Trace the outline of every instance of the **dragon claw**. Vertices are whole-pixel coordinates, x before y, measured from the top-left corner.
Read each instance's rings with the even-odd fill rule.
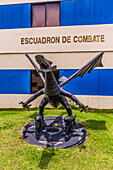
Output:
[[[26,107],[29,112],[29,109],[31,105],[32,104],[26,106]]]
[[[80,112],[85,111],[85,113],[87,113],[86,108],[89,106],[87,105],[85,106],[83,106]]]
[[[18,104],[22,104],[23,108],[27,108],[28,112],[29,110],[29,109],[31,105],[32,104],[27,105],[22,101]]]

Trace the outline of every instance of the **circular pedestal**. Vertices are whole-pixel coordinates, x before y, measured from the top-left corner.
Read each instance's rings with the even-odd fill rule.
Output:
[[[66,124],[64,120],[64,117],[45,117],[44,120],[44,122],[39,134],[36,130],[35,123],[35,121],[33,121],[27,125],[25,127],[23,130],[23,138],[29,143],[34,145],[50,147],[59,148],[70,148],[75,146],[80,145],[85,141],[87,135],[87,131],[86,130],[81,124],[76,121],[75,122],[75,123],[71,129],[71,131],[68,131],[67,128]]]

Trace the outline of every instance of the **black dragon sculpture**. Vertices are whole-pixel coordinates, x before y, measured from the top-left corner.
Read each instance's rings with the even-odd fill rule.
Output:
[[[86,108],[89,106],[86,106],[78,100],[75,96],[70,93],[63,90],[62,87],[66,84],[73,79],[77,77],[81,77],[86,73],[90,73],[92,69],[96,68],[97,67],[103,67],[102,62],[102,57],[104,52],[102,52],[99,54],[90,61],[80,69],[74,74],[70,77],[68,79],[65,77],[60,78],[61,84],[58,84],[53,72],[56,71],[57,67],[56,66],[52,66],[52,62],[48,60],[42,55],[36,55],[35,58],[37,63],[39,64],[40,68],[38,68],[36,64],[33,61],[28,54],[25,54],[26,56],[34,67],[37,72],[40,76],[42,80],[44,83],[44,88],[37,92],[25,102],[20,102],[24,108],[28,108],[32,105],[28,105],[28,104],[41,95],[45,94],[39,106],[39,112],[36,116],[34,120],[39,121],[43,120],[43,116],[44,108],[49,102],[53,107],[57,108],[60,102],[66,109],[68,114],[68,121],[72,121],[74,118],[74,116],[72,116],[72,111],[66,98],[67,97],[74,101],[82,110],[80,111],[85,111],[86,113]],[[43,75],[42,73],[44,73],[44,77]]]

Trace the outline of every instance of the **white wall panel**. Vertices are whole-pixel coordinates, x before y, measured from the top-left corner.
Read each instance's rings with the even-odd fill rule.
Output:
[[[17,4],[28,3],[32,3],[45,2],[49,2],[60,1],[58,0],[23,0],[25,1],[21,0],[0,0],[0,5],[13,4]],[[61,1],[63,0],[59,0]]]
[[[40,53],[42,54],[48,59],[54,62],[52,63],[58,66],[56,67],[59,69],[75,69],[80,68],[94,57],[98,54],[100,53],[98,52],[84,52],[82,53],[77,52],[73,53]],[[0,54],[0,69],[34,69],[30,62],[29,61],[25,56],[25,54]],[[113,52],[105,52],[103,56],[102,62],[104,66],[103,69],[113,69]],[[29,54],[34,61],[35,63],[35,55],[37,54],[33,53],[35,54]],[[101,68],[102,70],[102,67]]]
[[[23,108],[21,107],[23,106],[18,103],[22,101],[24,102],[33,95],[25,95],[21,94],[23,95],[19,94],[9,94],[11,95],[7,94],[0,94],[0,102],[1,100],[0,104],[0,108]],[[41,102],[42,96],[32,102],[32,107],[38,107],[40,102]]]
[[[87,106],[91,108],[106,109],[113,109],[113,96],[90,96],[84,95],[86,96],[79,95],[78,97],[76,94],[76,97],[85,105],[89,105]],[[76,106],[72,100],[69,100],[70,103]]]
[[[16,29],[4,30],[0,30],[0,53],[23,53],[27,52],[31,53],[38,52],[65,52],[96,51],[113,51],[113,45],[112,41],[113,39],[113,35],[112,31],[113,29],[113,25],[91,25],[89,26],[80,26],[60,27],[52,27],[34,28]],[[73,40],[75,36],[83,38],[85,36],[86,39],[81,42],[81,38],[79,38],[79,42],[74,42]],[[66,42],[64,41],[66,36]],[[34,44],[34,40],[35,38],[35,42]],[[75,40],[78,39],[77,37]],[[93,37],[96,36],[96,38]]]
[[[78,95],[80,96],[75,96],[83,103],[85,104],[83,105],[87,105],[92,108],[107,109],[113,109],[113,96],[82,96]],[[22,105],[19,104],[20,100],[21,101],[25,102],[26,100],[32,96],[33,95],[21,95],[15,94],[17,95],[13,94],[9,95],[10,94],[0,94],[0,108],[22,108]],[[39,105],[43,96],[41,96],[35,100],[31,103],[33,105],[30,107],[39,107]],[[45,107],[50,108],[51,108],[53,107],[49,104]],[[68,101],[72,104],[74,104],[72,100],[71,102],[70,100]]]

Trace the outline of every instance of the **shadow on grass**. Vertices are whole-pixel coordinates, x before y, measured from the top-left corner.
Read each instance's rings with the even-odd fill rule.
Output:
[[[35,117],[38,112],[39,111],[35,112],[31,115],[27,117],[31,118],[35,118]]]
[[[79,152],[82,152],[83,149],[85,152],[86,146],[83,144],[78,146],[79,150]]]
[[[42,154],[38,167],[41,169],[45,169],[48,168],[48,165],[52,157],[55,156],[55,149],[53,148],[49,148],[51,149],[44,148]]]
[[[31,118],[35,118],[35,117],[38,112],[38,109],[37,112],[35,112],[31,115],[27,117]],[[63,116],[67,113],[63,112],[59,115],[58,114],[57,116],[62,116]],[[48,117],[48,114],[47,116],[45,112],[44,117]],[[56,113],[55,115],[54,113],[54,115],[50,115],[52,116],[56,116]]]
[[[106,121],[100,121],[89,119],[91,120],[87,120],[84,122],[82,122],[80,123],[88,129],[95,130],[108,130],[106,126]]]
[[[10,129],[16,124],[14,123],[4,123],[4,125],[2,126],[0,126],[0,130],[5,130]]]
[[[14,115],[18,115],[19,113],[19,111],[14,111],[16,112],[12,111],[13,112],[9,111],[2,111],[4,112],[0,112],[0,118],[2,116],[6,117],[4,116]]]

